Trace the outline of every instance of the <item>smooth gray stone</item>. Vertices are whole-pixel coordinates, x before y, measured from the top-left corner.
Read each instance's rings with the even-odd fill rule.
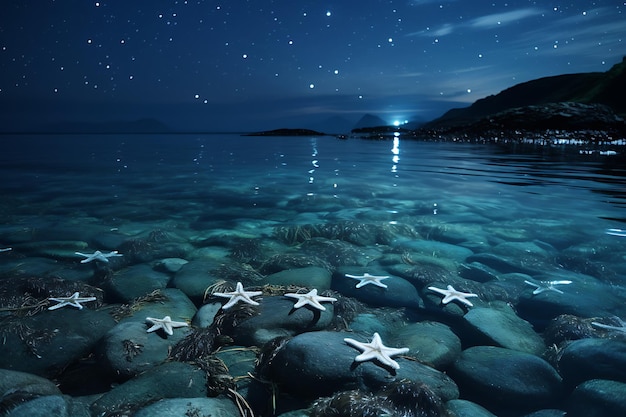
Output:
[[[155,269],[165,272],[173,273],[177,272],[186,264],[190,262],[186,260],[181,258],[166,258],[156,262]]]
[[[474,254],[471,250],[465,247],[433,240],[414,240],[406,240],[399,242],[395,245],[401,248],[422,254],[425,254],[434,257],[452,259],[458,262],[464,262],[466,258]]]
[[[572,387],[577,385],[584,381],[594,379],[609,379],[626,383],[626,340],[620,339],[606,339],[586,338],[571,342],[563,350],[558,362],[558,366],[565,383]]]
[[[77,417],[70,414],[67,403],[61,395],[52,395],[39,397],[18,405],[5,415],[7,417]]]
[[[424,364],[427,364],[441,370],[446,368],[455,361],[461,352],[461,342],[457,335],[451,331],[449,327],[441,323],[435,322],[419,322],[409,324],[394,332],[394,336],[392,340],[397,344],[410,348],[413,355]]]
[[[451,414],[451,417],[497,417],[497,416],[478,404],[466,400],[458,399],[454,399],[445,403],[446,407]]]
[[[332,303],[328,302],[322,303],[326,310],[322,311],[309,306],[294,309],[295,299],[280,296],[264,297],[258,308],[258,314],[241,322],[235,327],[233,337],[236,343],[246,346],[261,346],[275,337],[291,336],[308,331],[322,330],[328,327],[333,319],[334,309]]]
[[[137,408],[165,398],[193,398],[206,397],[206,376],[205,372],[190,364],[178,362],[167,362],[150,369],[136,377],[115,387],[91,404],[91,412],[95,416],[121,411],[128,407]]]
[[[198,303],[202,303],[204,299],[206,288],[222,279],[217,272],[223,262],[218,260],[212,259],[210,260],[192,260],[188,263],[182,266],[180,270],[175,275],[171,282],[171,285],[183,291],[189,298]]]
[[[118,271],[107,280],[103,287],[107,293],[109,298],[117,302],[127,303],[134,299],[148,294],[155,290],[166,288],[170,280],[169,275],[153,270],[148,264],[137,264]]]
[[[281,385],[289,393],[307,399],[312,399],[322,396],[328,396],[338,391],[357,388],[369,391],[376,391],[392,382],[404,379],[418,383],[424,383],[445,401],[458,397],[458,390],[455,383],[447,375],[421,363],[405,359],[397,356],[393,358],[401,368],[394,372],[375,361],[355,362],[354,358],[362,352],[343,341],[345,337],[366,342],[371,342],[371,335],[366,336],[347,332],[335,332],[323,331],[302,333],[290,340],[277,353],[270,366],[270,370],[273,380]],[[384,338],[382,343],[389,344]]]
[[[33,316],[20,319],[22,324],[28,328],[28,332],[24,333],[22,329],[16,329],[5,333],[3,341],[3,350],[12,355],[0,355],[0,368],[9,369],[31,373],[46,377],[56,377],[72,363],[77,361],[93,349],[104,334],[115,326],[115,322],[108,312],[101,310],[93,310],[89,308],[90,303],[86,303],[82,310],[71,307],[65,307],[51,311],[47,310]],[[22,338],[34,337],[32,344],[34,351],[28,348]]]
[[[61,392],[57,386],[51,381],[45,378],[29,373],[5,369],[0,369],[0,397],[4,397],[9,391],[13,391],[23,393],[27,395],[46,396],[50,396],[61,395]]]
[[[470,339],[474,339],[475,344],[487,344],[530,353],[536,355],[540,355],[545,349],[545,345],[541,337],[535,332],[530,324],[516,315],[512,308],[503,303],[498,303],[496,308],[486,308],[480,307],[472,308],[463,318],[466,323],[465,327],[469,333]]]
[[[241,416],[239,411],[233,400],[223,397],[215,397],[213,398],[174,398],[162,399],[152,404],[146,406],[137,411],[133,416],[136,417],[157,417],[190,416],[233,417]]]
[[[453,379],[458,385],[464,398],[474,401],[490,409],[495,408],[531,410],[557,403],[561,398],[563,391],[561,378],[554,368],[544,360],[537,356],[526,353],[498,347],[488,346],[474,346],[463,351],[449,372]]]
[[[346,296],[355,298],[373,306],[401,307],[418,308],[423,307],[423,302],[416,288],[406,279],[377,270],[363,268],[347,267],[340,267],[333,276],[332,288]],[[359,281],[345,276],[347,274],[360,276],[366,272],[372,275],[381,276],[389,276],[390,278],[380,281],[388,287],[386,288],[376,286],[372,284],[367,284],[359,288],[355,288]]]
[[[292,285],[300,286],[310,288],[315,288],[321,291],[330,288],[331,282],[331,274],[327,269],[319,267],[311,266],[311,267],[288,269],[269,275],[265,278],[267,283],[273,285],[287,286]]]
[[[593,379],[582,383],[575,389],[568,399],[566,407],[568,417],[597,417],[620,416],[626,416],[626,383],[609,380]]]

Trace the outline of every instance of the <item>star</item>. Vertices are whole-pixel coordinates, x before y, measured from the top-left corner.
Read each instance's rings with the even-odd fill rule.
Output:
[[[293,293],[288,293],[284,294],[284,296],[298,299],[294,306],[296,309],[308,304],[313,307],[320,310],[324,311],[327,309],[320,302],[334,302],[338,299],[330,297],[318,296],[317,289],[312,289],[311,291],[305,294]]]
[[[232,292],[221,293],[217,293],[212,294],[219,297],[230,298],[230,299],[226,304],[222,306],[222,309],[227,309],[235,305],[238,301],[242,301],[249,304],[254,305],[259,305],[259,303],[251,299],[251,297],[257,296],[262,294],[262,291],[244,291],[243,285],[239,281],[236,286],[236,290]]]
[[[368,273],[364,273],[364,274],[360,276],[348,274],[345,274],[346,277],[356,279],[361,281],[356,286],[356,288],[360,288],[368,284],[372,284],[383,288],[387,288],[388,286],[380,282],[381,280],[391,278],[388,276],[375,276]]]
[[[153,325],[146,331],[149,332],[153,332],[162,329],[165,333],[169,335],[173,335],[173,329],[181,327],[187,327],[189,323],[183,322],[172,321],[170,316],[166,316],[162,319],[160,319],[148,317],[147,316],[146,321]]]
[[[478,297],[478,295],[471,293],[466,293],[455,290],[453,286],[447,285],[447,290],[441,289],[434,287],[428,287],[429,290],[436,292],[443,295],[442,303],[446,304],[452,301],[456,300],[472,308],[473,304],[465,298],[472,297]]]
[[[344,341],[350,345],[362,351],[360,355],[356,356],[354,360],[357,362],[361,362],[374,359],[385,365],[394,369],[399,369],[400,367],[397,362],[390,358],[393,356],[403,354],[409,351],[409,348],[392,348],[384,345],[378,333],[374,333],[372,341],[369,343],[362,343],[350,338],[344,338]]]
[[[86,259],[81,260],[81,263],[87,263],[96,260],[96,261],[109,262],[108,258],[113,257],[124,256],[116,251],[112,251],[105,254],[98,250],[91,254],[86,254],[78,252],[75,252],[75,254],[85,257]]]
[[[83,308],[82,303],[93,301],[96,301],[96,297],[80,297],[79,292],[75,292],[72,296],[68,297],[50,297],[49,300],[58,302],[58,304],[48,307],[48,310],[55,310],[66,306],[70,306],[75,307],[82,310]]]
[[[533,295],[537,295],[546,291],[553,291],[562,294],[564,292],[554,287],[556,285],[565,285],[570,284],[573,282],[568,280],[546,281],[541,281],[537,283],[526,280],[523,282],[536,288],[533,291]]]

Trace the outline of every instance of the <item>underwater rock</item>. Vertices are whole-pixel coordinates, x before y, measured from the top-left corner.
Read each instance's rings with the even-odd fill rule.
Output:
[[[307,331],[323,330],[329,326],[332,322],[334,311],[332,303],[322,303],[327,310],[323,311],[307,306],[294,309],[294,300],[281,296],[265,297],[258,307],[258,314],[241,322],[235,327],[233,337],[236,343],[246,346],[261,346],[270,340],[277,337],[292,336]]]
[[[23,317],[3,323],[3,349],[12,355],[0,355],[0,368],[32,373],[41,376],[52,378],[57,376],[72,363],[77,361],[86,354],[91,351],[102,336],[116,324],[113,319],[107,312],[91,310],[88,303],[82,310],[66,307],[51,311],[46,310],[29,317]]]
[[[192,330],[188,327],[175,328],[172,335],[167,335],[161,330],[150,333],[146,332],[151,325],[145,321],[147,317],[162,318],[169,315],[173,321],[183,321],[190,322],[196,312],[196,308],[186,295],[177,289],[167,288],[134,301],[129,305],[121,306],[114,314],[120,318],[120,322],[107,333],[98,348],[98,354],[101,359],[102,367],[112,375],[118,374],[123,378],[128,378],[146,369],[167,359],[170,348],[185,337]]]
[[[446,408],[451,412],[453,417],[498,417],[481,406],[473,402],[461,399],[454,399],[449,401],[445,403]]]
[[[464,247],[433,240],[403,240],[395,243],[395,247],[417,253],[417,254],[426,255],[437,258],[441,258],[453,260],[457,262],[464,262],[466,258],[474,254],[471,250]]]
[[[365,266],[381,255],[380,250],[374,247],[365,248],[346,242],[338,240],[328,240],[320,238],[313,238],[302,243],[301,248],[303,252],[319,258],[335,267],[347,265],[360,265]]]
[[[575,386],[584,381],[594,379],[609,379],[626,383],[626,340],[616,339],[606,339],[588,338],[574,341],[568,344],[563,350],[558,362],[558,366],[565,383],[570,386]]]
[[[163,272],[174,273],[178,272],[184,265],[188,263],[188,261],[184,259],[180,258],[165,258],[157,262],[154,267],[155,269]]]
[[[119,413],[126,412],[130,414],[147,405],[165,398],[193,398],[206,397],[206,373],[193,365],[174,361],[175,362],[167,362],[151,368],[138,376],[115,387],[92,403],[91,410],[93,415],[104,415],[108,413]]]
[[[462,264],[459,268],[459,273],[462,278],[472,280],[478,282],[485,283],[483,282],[493,281],[498,279],[497,272],[491,268],[488,267],[478,262],[472,262],[468,264]]]
[[[584,382],[577,386],[568,399],[566,406],[568,417],[593,417],[622,416],[626,415],[626,383],[610,380],[595,379]]]
[[[331,265],[327,262],[313,255],[298,253],[278,253],[265,260],[259,268],[259,272],[266,275],[273,274],[285,270],[302,268],[314,266],[330,270],[332,269]]]
[[[528,353],[536,355],[540,355],[545,349],[545,345],[541,337],[535,332],[530,324],[516,315],[512,308],[508,304],[498,303],[496,308],[492,303],[493,308],[472,308],[463,318],[466,324],[465,328],[466,334],[460,337],[467,343],[470,339],[472,344],[477,344],[492,345]]]
[[[292,285],[310,288],[316,288],[319,290],[329,289],[331,285],[331,274],[328,269],[312,266],[311,267],[299,268],[285,270],[269,275],[265,278],[267,284],[282,286],[287,286]]]
[[[464,350],[451,369],[450,374],[458,385],[464,398],[480,403],[490,409],[514,409],[518,411],[526,409],[531,410],[547,406],[558,402],[563,392],[561,378],[554,368],[541,358],[531,354],[493,346],[476,346]]]
[[[136,298],[143,296],[152,292],[152,291],[166,288],[170,280],[169,276],[163,273],[156,271],[147,264],[137,264],[118,271],[103,283],[103,287],[110,303],[126,303]]]
[[[162,399],[139,410],[132,416],[137,417],[160,417],[183,416],[211,416],[220,417],[239,416],[239,409],[231,399],[224,397],[215,397],[213,398],[174,398]]]
[[[347,337],[365,341],[371,340],[371,334],[366,337],[347,332],[334,332],[322,331],[302,333],[290,340],[278,350],[270,365],[269,373],[273,381],[278,384],[280,390],[307,399],[331,395],[335,392],[357,387],[364,390],[375,391],[395,381],[405,379],[419,384],[422,383],[426,385],[445,401],[459,397],[456,385],[447,375],[425,365],[396,356],[394,359],[401,367],[394,372],[374,361],[358,362],[353,361],[360,351],[348,345],[343,339]]]
[[[214,259],[206,260],[192,260],[180,269],[171,280],[171,285],[185,293],[188,297],[196,303],[201,304],[204,298],[206,289],[211,285],[223,279],[215,273],[223,263]]]
[[[409,282],[403,278],[390,275],[379,270],[375,270],[355,267],[340,267],[333,275],[332,288],[345,296],[352,297],[372,306],[423,308],[423,302],[416,288]],[[364,285],[360,288],[356,288],[360,281],[345,276],[347,274],[360,276],[366,273],[378,276],[389,276],[389,278],[381,281],[388,288],[384,288],[371,284]]]
[[[75,254],[76,251],[83,251],[89,246],[85,241],[62,240],[38,240],[25,243],[14,245],[13,250],[15,250],[33,257],[41,256],[58,260],[75,260],[79,258]]]
[[[8,413],[3,415],[6,417],[35,417],[63,416],[81,417],[75,414],[71,414],[67,403],[64,397],[60,395],[49,395],[35,398],[31,400],[18,405]],[[88,413],[85,417],[89,417]]]
[[[209,302],[206,304],[202,305],[194,316],[192,321],[192,325],[196,327],[207,327],[211,325],[222,306],[222,303],[218,301],[214,302]]]
[[[532,275],[540,273],[540,269],[529,268],[519,260],[507,256],[490,253],[479,253],[469,256],[465,261],[469,263],[475,262],[480,263],[501,273],[522,273]]]
[[[445,282],[441,281],[432,282],[420,290],[424,301],[424,308],[431,312],[451,316],[458,317],[462,316],[471,309],[482,305],[486,305],[479,290],[479,284],[473,281],[457,279]],[[470,302],[474,306],[470,306],[458,300],[451,300],[447,303],[443,303],[444,295],[430,289],[432,287],[437,288],[445,291],[450,284],[454,290],[464,293],[478,295],[477,297],[467,296],[466,301]]]
[[[31,401],[40,397],[56,396],[60,396],[61,392],[57,386],[51,381],[45,378],[38,376],[29,373],[4,369],[0,369],[0,412],[6,412],[12,409],[16,406],[22,403]],[[26,416],[31,414],[22,414]]]
[[[394,344],[409,347],[411,354],[415,357],[422,363],[427,364],[437,369],[442,370],[448,368],[457,358],[461,352],[461,342],[457,335],[446,325],[438,322],[428,321],[411,323],[395,331],[391,340]]]
[[[125,380],[141,373],[167,360],[171,348],[191,331],[187,328],[175,330],[173,335],[165,337],[161,335],[147,332],[148,325],[137,321],[126,321],[120,323],[108,332],[104,337],[103,343],[98,348],[99,363],[109,375]]]
[[[571,271],[555,271],[548,273],[540,274],[533,277],[532,281],[540,283],[565,280],[572,281],[570,285],[560,285],[556,287],[563,294],[550,290],[533,295],[533,287],[527,285],[527,290],[522,293],[516,306],[519,316],[530,322],[537,328],[542,328],[552,319],[563,314],[569,314],[584,318],[619,315],[624,309],[623,299],[611,286],[601,282],[591,276],[579,274]]]
[[[388,255],[379,263],[389,265],[384,268],[392,274],[399,276],[407,280],[417,288],[422,288],[435,281],[444,281],[453,282],[453,280],[458,280],[457,263],[450,260],[421,255],[414,255],[410,253],[406,253],[399,257],[396,264],[386,264],[393,260]]]

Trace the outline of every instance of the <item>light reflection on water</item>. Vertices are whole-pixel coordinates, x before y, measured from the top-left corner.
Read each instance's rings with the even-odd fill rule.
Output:
[[[353,204],[370,209],[394,212],[398,218],[422,213],[425,206],[432,215],[451,216],[449,221],[459,221],[459,216],[466,215],[465,221],[471,221],[471,215],[483,214],[509,216],[511,221],[523,218],[566,219],[594,231],[624,228],[626,199],[626,173],[622,156],[594,156],[533,149],[530,153],[510,152],[493,145],[417,142],[396,137],[389,141],[340,140],[330,137],[243,137],[236,135],[98,135],[81,137],[77,136],[21,136],[12,141],[5,136],[5,151],[0,158],[4,193],[18,195],[25,199],[60,198],[67,194],[73,197],[109,196],[126,201],[178,199],[182,208],[185,203],[237,204],[241,209],[260,207],[284,207],[293,199],[308,197],[336,199],[338,204]],[[247,215],[251,218],[268,215],[251,210]],[[313,212],[323,210],[312,202],[309,208]]]

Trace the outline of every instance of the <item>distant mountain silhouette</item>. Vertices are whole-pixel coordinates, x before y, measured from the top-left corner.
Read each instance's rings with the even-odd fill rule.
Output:
[[[389,123],[377,116],[370,114],[366,114],[354,125],[353,129],[369,128],[373,127],[382,126],[388,125]]]
[[[108,133],[171,133],[173,130],[158,120],[149,118],[135,120],[129,121],[93,122],[80,122],[66,121],[44,124],[35,129],[37,132],[48,133],[95,133],[99,134]]]
[[[599,72],[560,75],[542,78],[515,85],[497,94],[478,100],[468,107],[451,109],[442,116],[426,124],[425,128],[438,128],[464,125],[473,123],[484,117],[510,109],[535,105],[563,102],[573,102],[587,104],[603,104],[608,106],[616,113],[621,116],[626,116],[626,56],[621,63],[616,64],[608,71],[603,73]]]

